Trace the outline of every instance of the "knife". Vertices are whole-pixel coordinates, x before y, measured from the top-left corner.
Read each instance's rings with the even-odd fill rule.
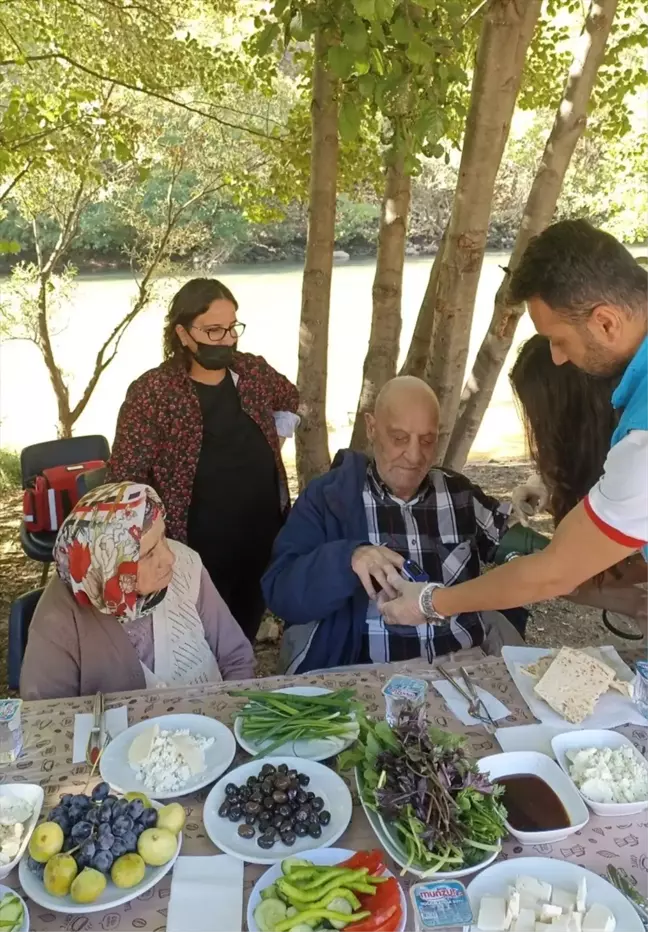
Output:
[[[485,717],[493,728],[498,728],[497,724],[490,714],[485,704],[479,695],[472,680],[464,667],[460,667],[460,673],[465,682],[467,689],[478,708],[481,708]]]
[[[102,693],[98,692],[95,697],[93,711],[94,718],[88,741],[86,752],[86,758],[89,764],[93,766],[96,764],[102,748],[103,740],[105,707],[104,706],[104,697]]]

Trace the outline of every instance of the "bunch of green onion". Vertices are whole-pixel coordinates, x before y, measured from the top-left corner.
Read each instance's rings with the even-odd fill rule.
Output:
[[[257,756],[265,756],[282,745],[299,740],[320,739],[356,739],[359,730],[353,712],[354,689],[343,689],[320,695],[310,696],[264,691],[232,691],[230,695],[248,699],[247,703],[236,715],[242,720],[241,727],[242,735],[253,743],[265,744]]]

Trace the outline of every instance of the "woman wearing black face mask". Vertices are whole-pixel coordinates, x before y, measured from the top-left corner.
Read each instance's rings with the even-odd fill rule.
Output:
[[[173,298],[164,327],[164,363],[132,383],[120,412],[109,470],[110,481],[146,482],[155,488],[166,506],[168,536],[186,543],[199,554],[220,593],[250,640],[254,640],[264,609],[259,580],[268,562],[273,541],[289,507],[287,480],[280,453],[281,439],[291,435],[297,423],[298,390],[259,356],[239,352],[236,345],[246,326],[237,319],[238,305],[230,290],[213,278],[189,280]]]

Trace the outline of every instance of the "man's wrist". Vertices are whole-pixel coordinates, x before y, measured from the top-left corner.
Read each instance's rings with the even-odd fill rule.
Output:
[[[419,608],[424,617],[429,620],[439,622],[445,620],[444,616],[439,613],[435,608],[433,602],[434,596],[437,590],[445,588],[442,584],[436,583],[429,583],[422,590],[419,597]]]

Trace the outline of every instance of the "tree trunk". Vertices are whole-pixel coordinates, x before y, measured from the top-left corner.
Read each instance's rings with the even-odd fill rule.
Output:
[[[592,2],[569,70],[566,84],[540,164],[529,194],[509,264],[510,270],[516,267],[531,238],[539,233],[551,222],[569,164],[578,141],[585,130],[588,104],[604,54],[617,6],[618,0],[598,0]],[[521,305],[513,306],[508,303],[508,276],[498,290],[491,322],[463,391],[459,412],[444,463],[457,471],[462,469],[491,398],[500,372],[510,348],[517,324],[525,308]]]
[[[432,267],[425,294],[418,315],[407,356],[399,374],[404,375],[410,375],[423,378],[434,331],[436,290],[447,236],[447,226],[440,241]]]
[[[58,415],[57,434],[59,438],[68,438],[72,436],[73,421],[70,408],[69,391],[62,374],[55,360],[50,338],[47,310],[47,293],[50,281],[50,275],[42,273],[39,280],[38,303],[38,345],[41,351],[56,398]]]
[[[424,376],[437,393],[441,408],[441,420],[438,453],[438,461],[443,461],[460,401],[470,336],[474,305],[486,243],[495,180],[507,138],[519,88],[526,54],[540,10],[541,0],[493,0],[487,8],[478,49],[458,180],[440,269],[435,301],[435,329]]]
[[[336,193],[338,150],[338,83],[326,68],[327,45],[321,30],[316,35],[311,114],[312,127],[311,142],[311,171],[306,255],[303,279],[297,387],[300,394],[300,411],[302,419],[296,438],[297,467],[300,488],[330,467],[326,418],[327,364],[330,298],[335,230]]]
[[[351,443],[353,449],[364,451],[367,445],[365,414],[373,409],[376,396],[384,384],[396,375],[401,327],[401,301],[406,238],[411,188],[411,180],[404,170],[404,157],[395,155],[386,170],[385,188],[382,206],[375,277],[372,290],[372,322],[368,348],[364,363],[363,378]]]

